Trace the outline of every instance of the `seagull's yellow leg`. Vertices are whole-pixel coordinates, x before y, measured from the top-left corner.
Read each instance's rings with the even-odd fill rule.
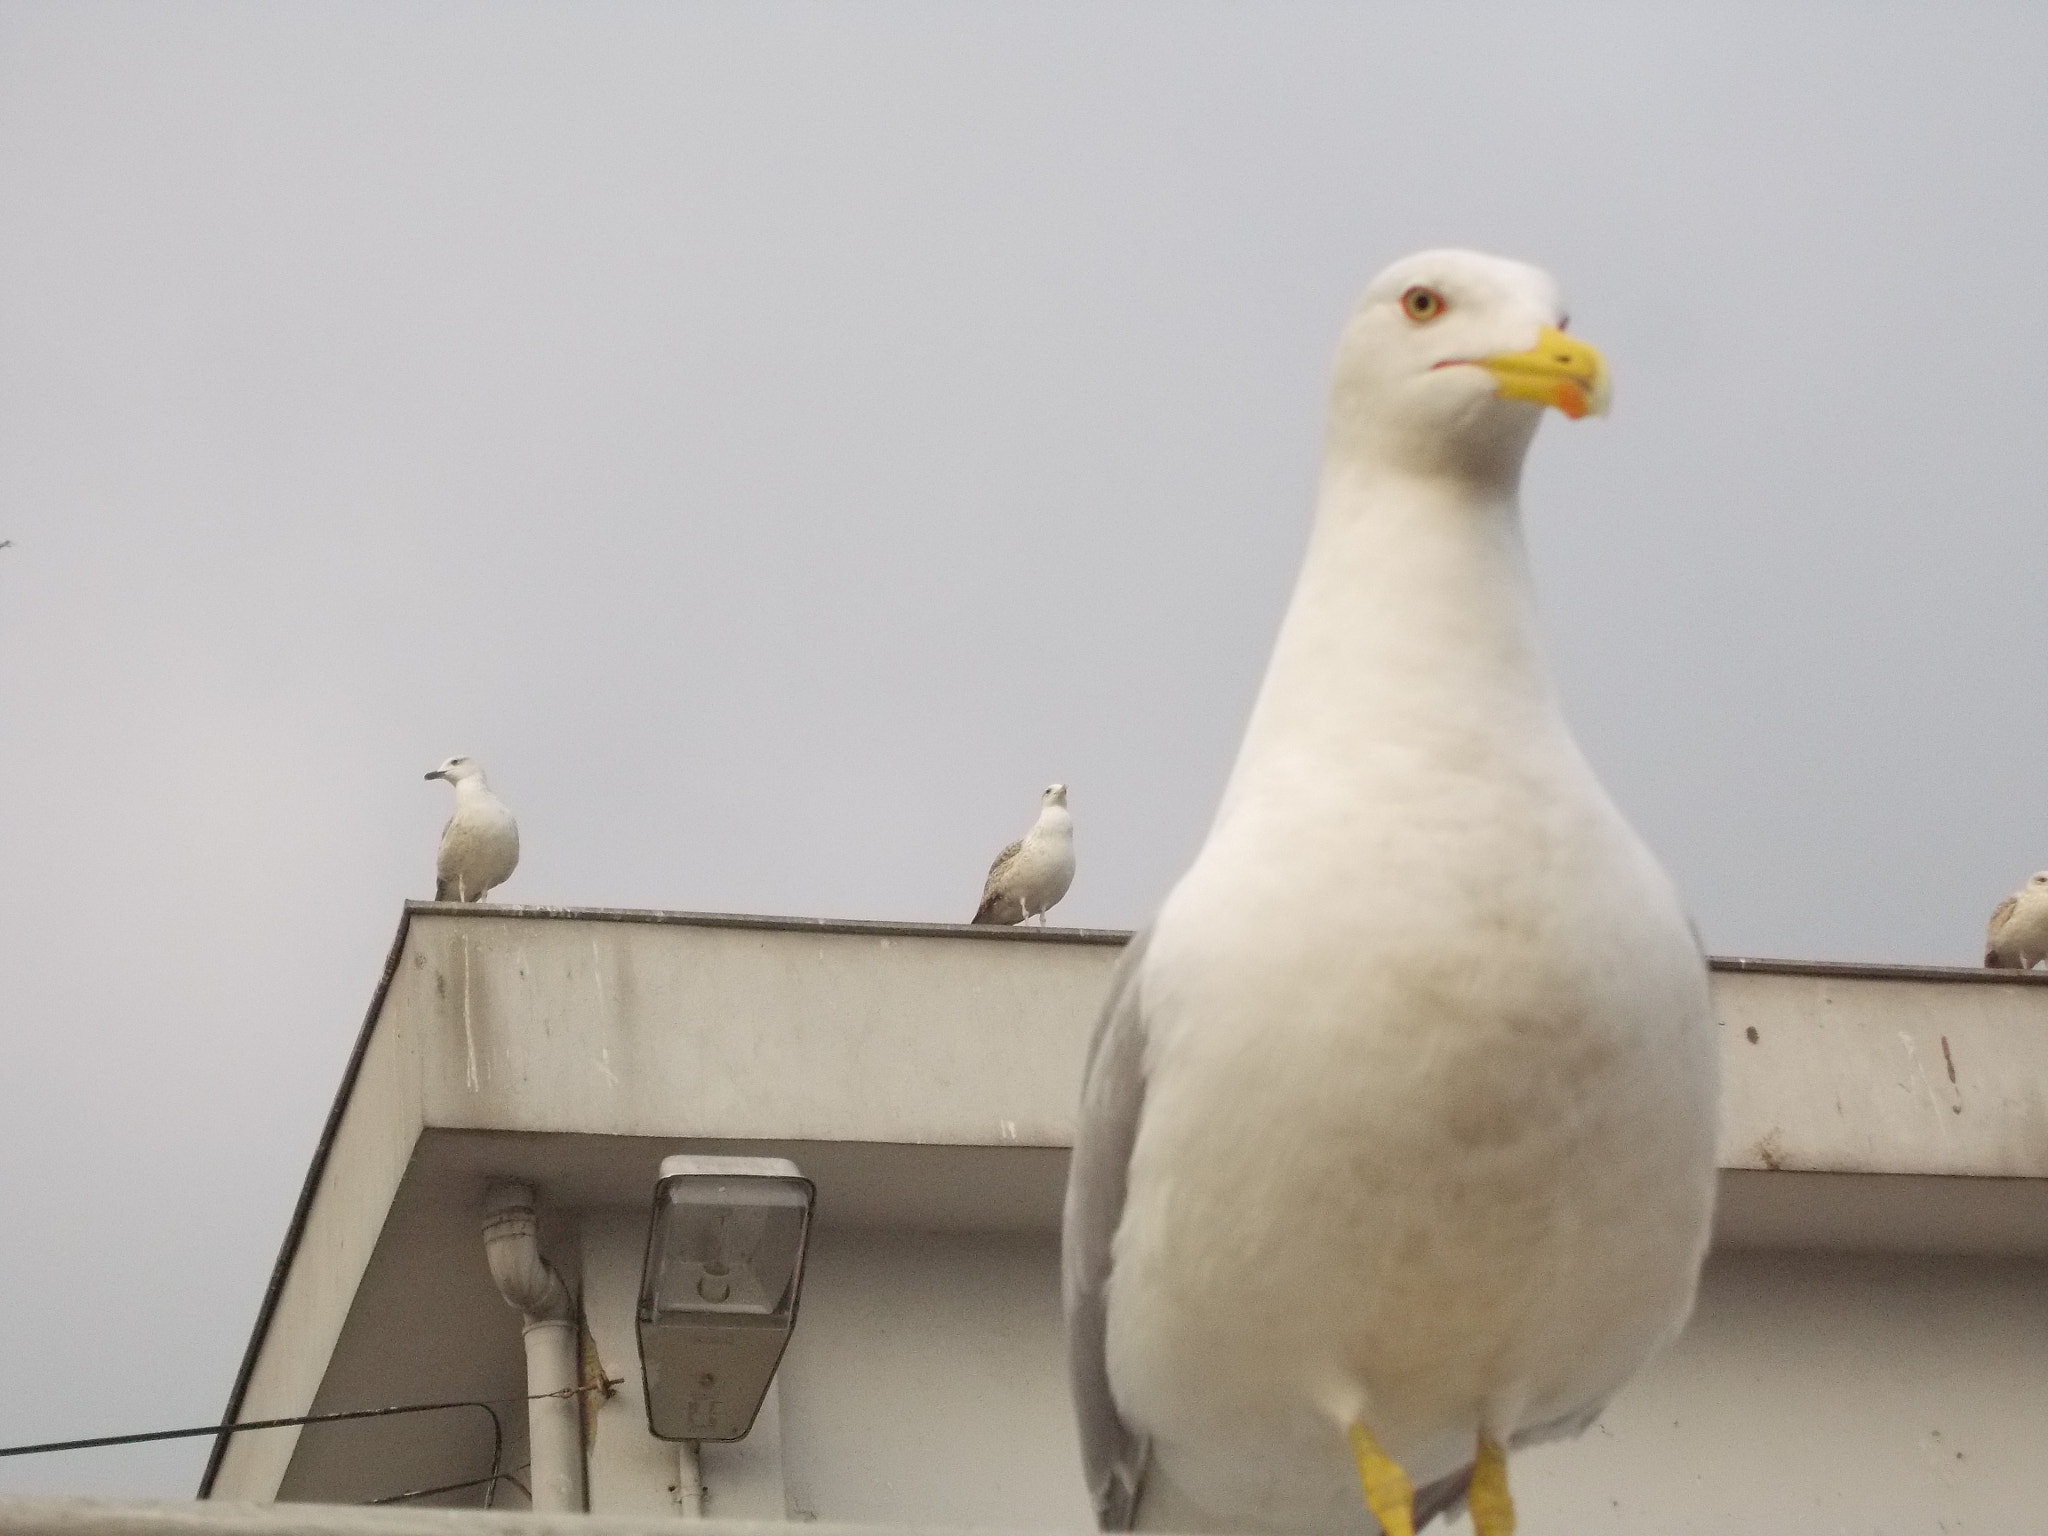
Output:
[[[1364,1424],[1353,1424],[1348,1432],[1367,1504],[1386,1536],[1414,1536],[1412,1486],[1406,1472],[1384,1452]]]
[[[1489,1439],[1482,1438],[1479,1443],[1468,1493],[1468,1505],[1476,1536],[1514,1536],[1515,1512],[1508,1484],[1506,1456],[1501,1447]]]

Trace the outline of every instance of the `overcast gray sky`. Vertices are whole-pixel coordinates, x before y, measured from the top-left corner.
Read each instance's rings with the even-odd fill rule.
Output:
[[[1462,243],[1548,265],[1616,373],[1612,419],[1543,429],[1525,496],[1556,668],[1589,753],[1684,887],[1717,951],[1972,964],[1989,907],[2048,857],[2043,450],[2048,410],[2048,9],[1941,4],[1714,7],[1195,4],[0,4],[0,538],[0,870],[0,1232],[6,1232],[0,1443],[209,1421],[219,1413],[321,1119],[406,896],[425,896],[448,791],[420,776],[450,752],[478,755],[520,818],[525,854],[507,901],[958,920],[1050,778],[1071,783],[1081,867],[1064,919],[1138,924],[1198,843],[1296,565],[1310,507],[1327,357],[1351,297],[1390,258]],[[0,1488],[189,1493],[205,1450],[201,1444],[0,1463]]]

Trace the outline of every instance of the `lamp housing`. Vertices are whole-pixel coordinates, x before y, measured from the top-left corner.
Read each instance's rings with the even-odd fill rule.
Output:
[[[636,1315],[649,1427],[653,1435],[666,1440],[729,1441],[744,1438],[750,1430],[793,1329],[815,1188],[794,1164],[786,1159],[681,1155],[661,1161]]]

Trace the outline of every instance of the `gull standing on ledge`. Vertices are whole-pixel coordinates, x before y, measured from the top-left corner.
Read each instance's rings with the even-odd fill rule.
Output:
[[[511,876],[519,859],[518,829],[511,812],[489,788],[482,768],[468,757],[456,756],[425,775],[426,780],[444,779],[453,786],[456,807],[442,834],[436,861],[437,882],[436,901],[477,902]]]
[[[2032,874],[2026,884],[1999,904],[1989,922],[1984,960],[1985,967],[2029,970],[2048,956],[2048,871]]]
[[[1673,886],[1604,792],[1567,729],[1541,657],[1517,500],[1522,460],[1546,405],[1575,418],[1604,408],[1608,378],[1598,351],[1570,337],[1556,285],[1536,268],[1471,252],[1434,251],[1400,261],[1372,283],[1347,325],[1335,363],[1319,503],[1302,571],[1214,823],[1196,859],[1122,962],[1090,1050],[1066,1201],[1063,1264],[1071,1375],[1091,1492],[1103,1528],[1405,1535],[1468,1499],[1479,1536],[1512,1531],[1506,1452],[1580,1431],[1688,1317],[1707,1240],[1715,1180],[1718,1057],[1704,962]]]
[[[1017,925],[1035,914],[1044,927],[1046,913],[1064,897],[1071,885],[1075,871],[1072,818],[1067,808],[1067,786],[1055,783],[1042,792],[1039,817],[1024,837],[1002,849],[990,869],[973,924]]]

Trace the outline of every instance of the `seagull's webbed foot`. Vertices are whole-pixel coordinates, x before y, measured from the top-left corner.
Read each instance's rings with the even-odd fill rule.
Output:
[[[1491,1440],[1482,1438],[1479,1443],[1468,1495],[1468,1507],[1477,1536],[1513,1536],[1515,1525],[1515,1511],[1508,1484],[1506,1457],[1503,1448]]]
[[[1360,1422],[1349,1427],[1349,1438],[1360,1477],[1365,1500],[1385,1536],[1415,1536],[1413,1518],[1414,1489],[1407,1474],[1380,1446],[1369,1430]]]

